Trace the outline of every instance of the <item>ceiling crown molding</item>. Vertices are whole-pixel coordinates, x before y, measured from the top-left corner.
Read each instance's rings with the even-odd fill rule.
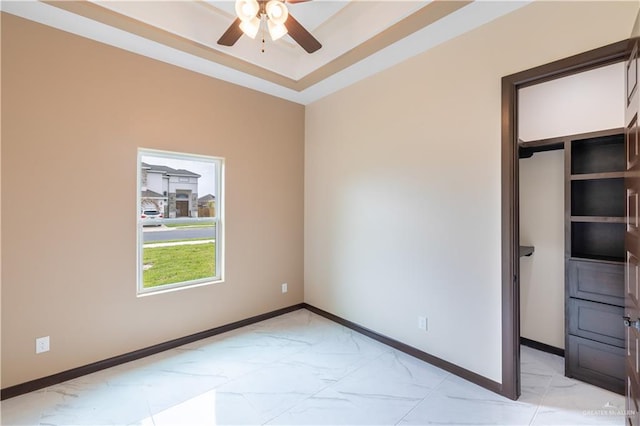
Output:
[[[472,1],[393,2],[371,1],[306,2],[291,6],[290,10],[323,44],[322,50],[310,55],[286,38],[270,43],[266,54],[256,56],[258,40],[239,40],[240,46],[218,48],[215,42],[228,26],[233,15],[233,2],[199,1],[164,2],[129,2],[47,1],[24,0],[0,2],[2,11],[206,75],[302,104],[308,104],[374,74],[526,5],[529,1],[498,2]],[[369,21],[357,18],[369,13]],[[376,26],[376,30],[365,28],[368,24]],[[392,17],[385,21],[386,14]]]

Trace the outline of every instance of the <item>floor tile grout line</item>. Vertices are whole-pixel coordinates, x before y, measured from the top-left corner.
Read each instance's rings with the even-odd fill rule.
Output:
[[[341,381],[345,380],[367,366],[373,363],[384,356],[388,354],[395,354],[396,350],[389,348],[389,350],[383,350],[376,356],[370,359],[366,362],[351,371],[344,376],[339,379],[335,382],[328,385],[324,388],[313,395],[307,398],[307,399],[311,398],[321,392],[325,390],[335,386],[341,382]],[[352,337],[354,334],[367,339],[377,343],[376,341],[365,336],[360,333],[349,328],[341,325],[344,331],[348,332]],[[381,346],[386,347],[386,344]],[[314,316],[316,314],[310,313]]]
[[[151,409],[151,407],[149,401],[147,397],[145,397],[147,408],[149,415],[149,417],[151,420],[152,425],[155,426],[155,423],[154,414]]]
[[[531,419],[528,424],[530,425],[528,426],[532,426],[535,421],[536,418],[539,410],[543,401],[544,397],[546,394],[548,387],[547,388],[537,404],[533,415]]]
[[[337,380],[333,383],[329,383],[314,393],[300,400],[290,407],[270,418],[261,424],[265,425],[281,416],[290,410],[303,403],[303,402],[334,385],[338,382],[371,362],[384,354],[384,351],[376,357],[352,371],[343,377]],[[304,346],[299,350],[291,353],[281,359],[270,362],[261,367],[262,368],[268,365],[271,366],[289,359],[294,356],[303,352],[310,350],[317,342],[308,346]],[[229,383],[254,372],[257,370],[253,370],[242,375],[225,383]],[[308,312],[310,318],[323,318],[311,312]],[[343,327],[349,334],[354,334],[353,330]],[[246,398],[242,392],[242,396],[249,404],[251,406],[258,411]],[[259,329],[251,331],[260,331]],[[309,326],[309,322],[305,325]]]
[[[290,354],[286,357],[282,359],[274,359],[268,362],[229,380],[214,387],[212,390],[233,382],[245,377],[251,374],[255,374],[257,371],[276,364],[296,354],[300,353],[309,348],[309,346],[303,346],[299,350],[294,352]],[[257,335],[261,332],[265,332],[265,330],[259,327],[255,327],[255,325],[248,325],[245,331],[247,335],[252,333]],[[244,393],[240,393],[242,397],[247,403],[250,406],[259,414],[259,410],[245,397]],[[274,418],[271,418],[262,424],[266,424]],[[215,340],[209,344],[214,344],[217,342]],[[284,413],[279,413],[275,418]]]
[[[552,369],[552,373],[543,393],[536,407],[536,409],[532,418],[529,424],[529,426],[533,425],[543,404],[544,403],[553,382],[554,377],[559,375],[559,373]],[[563,376],[564,378],[564,373]]]
[[[446,372],[441,381],[436,384],[431,390],[410,409],[405,414],[402,418],[395,423],[396,426],[400,424],[407,416],[417,409],[418,406],[434,394],[437,390],[452,374],[447,372]]]
[[[351,371],[344,376],[332,383],[329,383],[318,391],[299,401],[281,413],[277,415],[263,424],[265,425],[281,416],[285,414],[289,411],[300,405],[304,402],[322,392],[337,384],[341,381],[345,379],[366,366],[372,363],[379,358],[383,356],[386,352],[382,352],[382,353],[366,362],[357,368]],[[349,331],[353,331],[348,329],[347,329]]]
[[[323,387],[323,383],[317,383],[321,388],[312,394],[301,393],[299,396],[303,399],[293,403],[290,407],[285,409],[279,414],[268,420],[266,423],[274,421],[279,417],[320,393],[338,385],[351,377],[359,371],[386,356],[390,354],[397,356],[402,353],[385,345],[371,347],[363,345],[361,350],[352,353],[357,354],[355,358],[357,361],[347,363],[347,367],[341,370],[337,370],[340,374],[335,374],[331,377],[340,377],[336,380],[325,382]],[[265,368],[276,365],[286,359],[290,359],[297,354],[309,351],[313,351],[313,344],[296,346],[296,344],[289,345],[285,343],[284,346],[274,345],[267,346],[274,351],[269,356],[269,360],[262,364],[256,364],[256,368],[252,368],[250,371],[244,372],[237,377],[230,373],[228,377],[233,377],[232,379],[228,379],[223,383],[216,385],[211,389],[216,389],[242,377],[256,373]],[[545,357],[541,362],[543,366],[552,366],[551,377],[547,380],[540,397],[533,400],[538,402],[523,402],[523,405],[530,405],[529,413],[534,405],[535,408],[528,424],[533,425],[536,422],[539,414],[541,419],[547,419],[544,404],[550,403],[553,407],[557,401],[557,397],[554,391],[555,387],[553,386],[554,380],[560,380],[565,377],[558,367],[556,371],[557,362],[548,363],[543,361],[548,361]],[[285,328],[279,331],[277,324],[274,324],[273,328],[269,327],[261,330],[249,329],[245,331],[248,335],[253,335],[257,332],[264,332],[276,334],[280,334],[286,337],[297,336],[303,338],[305,335],[309,341],[314,341],[318,344],[326,340],[332,340],[335,336],[340,336],[340,344],[347,343],[343,339],[342,333],[333,335],[332,329],[316,328],[308,335],[304,334],[304,330],[298,330],[298,327],[303,327],[306,325],[301,325],[296,322],[292,323],[292,329],[286,322],[281,325]],[[407,410],[403,410],[397,413],[399,417],[403,411],[407,411],[395,424],[400,424],[408,418],[419,407],[426,401],[439,395],[447,396],[446,393],[439,392],[445,382],[457,376],[451,374],[445,371],[445,375],[429,389],[423,389],[420,393],[426,390],[426,394],[421,398],[414,392],[415,400],[415,405]],[[54,396],[56,392],[51,390],[56,387],[54,386],[44,389],[39,395],[35,395],[34,401],[37,403],[32,405],[37,409],[30,412],[33,420],[39,414],[39,423],[47,423],[43,418],[43,414],[47,412],[47,408],[38,409],[41,407],[48,407],[49,396]],[[151,412],[150,399],[146,398],[147,412],[150,416],[149,423],[155,425],[157,417],[154,417]],[[94,384],[100,381],[90,381],[86,383],[78,383],[78,390],[84,392],[84,386],[89,386],[88,390],[91,391]],[[360,337],[366,338],[368,336],[363,336],[358,332],[345,328],[351,336],[351,338]],[[256,414],[261,413],[268,413],[271,409],[279,407],[274,405],[270,408],[263,410],[259,410],[255,407]],[[133,371],[141,371],[146,374],[153,374],[153,371],[145,371],[147,368],[134,368]],[[253,407],[243,393],[242,396],[243,400]],[[279,353],[286,354],[286,357],[278,358]],[[363,408],[358,406],[351,408],[357,410]],[[176,369],[179,369],[181,364],[176,364]],[[361,339],[357,339],[356,345],[361,342]],[[341,375],[342,371],[347,371],[345,375]],[[432,399],[431,402],[427,402],[428,405],[435,401]],[[283,348],[287,348],[281,352],[278,351]],[[266,345],[262,345],[261,348],[266,348]],[[23,406],[17,405],[21,410]],[[306,413],[293,413],[299,415]],[[107,386],[112,386],[106,381]],[[312,312],[309,315],[315,317]],[[253,357],[252,360],[260,359]],[[56,403],[55,399],[50,402]],[[71,407],[72,411],[77,408]],[[180,398],[183,396],[174,395]],[[215,346],[215,341],[211,343]],[[349,349],[354,349],[350,345]],[[172,402],[167,399],[167,403]],[[112,370],[116,371],[115,366]],[[314,324],[306,324],[308,326]],[[260,348],[260,345],[255,347]],[[289,349],[293,350],[290,353]],[[331,370],[336,372],[336,369]],[[536,370],[534,369],[533,375]]]

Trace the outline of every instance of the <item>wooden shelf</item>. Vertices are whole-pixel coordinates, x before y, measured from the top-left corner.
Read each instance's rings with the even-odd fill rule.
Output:
[[[580,140],[597,138],[615,136],[615,135],[624,134],[625,130],[624,126],[619,128],[615,128],[599,131],[582,133],[550,138],[526,141],[521,139],[518,141],[518,145],[526,148],[562,144],[574,140]]]
[[[573,256],[568,258],[568,260],[578,261],[583,262],[591,262],[597,264],[611,264],[616,265],[625,264],[624,259],[619,258],[603,257],[585,257]]]
[[[593,137],[587,137],[578,140],[572,139],[571,144],[571,166],[570,171],[571,175],[610,173],[622,172],[626,169],[624,141],[624,132],[607,136]]]
[[[614,256],[594,255],[590,254],[575,253],[570,259],[586,261],[605,262],[609,263],[624,264],[624,258],[620,257]]]
[[[596,259],[623,259],[625,255],[624,247],[625,229],[625,223],[597,222],[570,222],[571,239],[570,244],[572,257],[582,257]]]
[[[571,216],[571,221],[574,222],[600,223],[626,223],[625,217],[598,216],[597,216]]]
[[[571,182],[571,216],[577,216],[610,217],[623,217],[625,214],[625,198],[624,179],[619,178],[617,179],[605,179],[575,180]]]
[[[565,247],[566,253],[565,274],[565,288],[567,292],[565,316],[567,345],[565,349],[565,374],[608,389],[624,389],[623,370],[620,366],[621,352],[625,350],[619,346],[624,340],[624,328],[619,319],[624,306],[624,273],[626,216],[626,193],[624,183],[626,172],[626,155],[624,141],[624,132],[619,129],[617,133],[585,135],[579,138],[572,138],[565,147]],[[597,357],[597,364],[584,359]]]
[[[618,172],[609,172],[595,173],[573,174],[571,176],[571,181],[582,180],[610,179],[624,178],[626,172],[620,171]]]

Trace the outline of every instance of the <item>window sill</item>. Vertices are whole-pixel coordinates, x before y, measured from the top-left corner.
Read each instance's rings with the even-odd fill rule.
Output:
[[[217,279],[211,281],[199,282],[191,284],[179,285],[174,286],[172,285],[161,286],[150,289],[147,289],[142,291],[138,290],[137,295],[138,298],[168,293],[201,287],[224,283],[224,279]]]

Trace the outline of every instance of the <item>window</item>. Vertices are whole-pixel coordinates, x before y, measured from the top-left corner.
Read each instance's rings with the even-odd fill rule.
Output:
[[[152,150],[138,149],[137,231],[138,251],[138,295],[223,281],[224,264],[223,259],[223,196],[224,160],[220,158]]]

